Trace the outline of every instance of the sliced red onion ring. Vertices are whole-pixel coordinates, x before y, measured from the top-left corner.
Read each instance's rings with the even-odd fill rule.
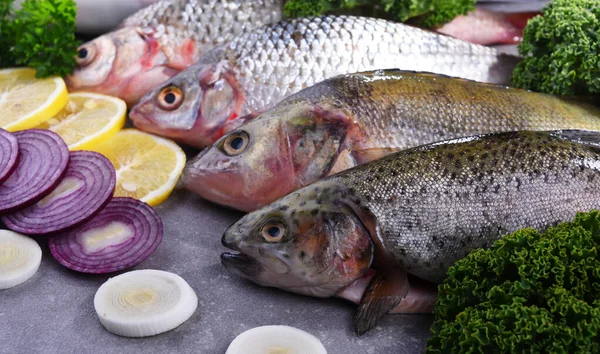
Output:
[[[19,160],[15,169],[9,177],[0,187],[0,212],[5,213],[30,205],[38,201],[48,194],[59,182],[66,169],[69,158],[69,151],[66,144],[59,135],[49,130],[30,129],[12,133],[16,138],[19,145]]]
[[[140,263],[150,256],[162,241],[163,233],[163,226],[162,221],[154,209],[144,202],[128,197],[114,197],[101,212],[85,223],[49,239],[49,247],[52,255],[59,263],[68,268],[79,272],[99,274],[109,273],[129,268]]]
[[[27,234],[43,234],[55,232],[77,225],[89,219],[101,210],[113,195],[116,183],[116,172],[110,161],[104,155],[90,151],[74,151],[69,154],[70,156],[66,171],[59,184],[52,192],[36,203],[23,209],[18,210],[1,218],[5,225],[11,230]]]
[[[5,130],[0,128],[0,183],[4,182],[11,174],[17,165],[18,151],[19,145],[15,136],[9,132]]]

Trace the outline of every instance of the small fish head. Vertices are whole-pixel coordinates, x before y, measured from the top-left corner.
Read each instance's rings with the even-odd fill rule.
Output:
[[[69,91],[89,91],[117,96],[122,98],[131,106],[141,98],[144,93],[177,73],[179,71],[163,66],[168,61],[167,57],[151,34],[145,29],[133,27],[125,27],[99,37],[80,46],[76,56],[76,67],[71,75],[65,78]]]
[[[225,135],[186,164],[181,179],[185,187],[189,190],[208,200],[240,210],[247,211],[252,211],[271,202],[288,193],[294,189],[294,173],[285,136],[281,134],[282,122],[276,119],[258,119],[249,122]]]
[[[310,103],[302,100],[292,102],[283,102],[256,118],[229,132],[187,164],[182,176],[182,180],[186,188],[211,201],[243,211],[253,211],[270,203],[295,190],[326,176],[337,159],[341,139],[345,136],[346,131],[342,124],[325,120],[320,116],[315,114]]]
[[[233,73],[226,69],[222,63],[212,64],[201,61],[171,78],[144,96],[140,101],[131,111],[130,116],[135,126],[142,130],[171,138],[198,148],[203,148],[213,143],[225,133],[238,126],[244,119],[239,119],[243,106],[244,99]]]
[[[373,246],[367,231],[356,216],[345,208],[336,206],[331,203],[319,204],[313,199],[304,199],[306,188],[302,194],[295,192],[257,211],[248,214],[225,231],[222,240],[223,245],[238,252],[238,254],[224,253],[221,257],[222,262],[229,270],[262,286],[275,287],[288,291],[311,296],[324,297],[331,297],[362,276],[370,267],[373,257]]]

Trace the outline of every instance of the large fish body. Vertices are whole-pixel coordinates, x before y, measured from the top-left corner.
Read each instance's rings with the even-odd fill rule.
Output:
[[[380,19],[346,16],[325,16],[287,20],[257,28],[232,40],[229,44],[214,49],[197,63],[172,78],[143,97],[132,110],[130,117],[139,129],[178,140],[184,143],[201,148],[211,144],[224,134],[257,115],[286,97],[326,79],[337,75],[369,70],[396,68],[407,70],[432,72],[492,83],[507,83],[518,58],[499,53],[491,48],[470,43],[413,27]]]
[[[228,133],[189,162],[183,172],[182,180],[186,188],[211,201],[245,211],[253,211],[293,191],[329,175],[381,157],[395,151],[442,140],[486,133],[521,130],[579,129],[600,131],[600,108],[549,95],[438,75],[389,70],[344,75],[323,81],[287,98],[263,114]]]
[[[535,132],[523,131],[476,136],[431,144],[405,150],[320,180],[242,218],[225,232],[222,243],[240,254],[223,253],[222,261],[227,268],[264,286],[278,287],[293,292],[324,297],[341,294],[372,267],[377,273],[362,297],[356,322],[357,332],[362,333],[373,326],[376,319],[402,303],[404,297],[410,297],[411,285],[406,273],[435,284],[440,283],[451,265],[474,249],[489,246],[502,236],[526,227],[542,230],[573,218],[577,212],[586,212],[600,207],[600,133],[576,131]],[[406,311],[420,312],[418,307]]]
[[[82,45],[78,51],[77,66],[72,75],[65,79],[70,91],[90,91],[117,96],[123,99],[132,107],[145,93],[199,60],[203,54],[254,28],[280,20],[282,16],[282,0],[162,0],[140,10],[123,21],[119,28]]]

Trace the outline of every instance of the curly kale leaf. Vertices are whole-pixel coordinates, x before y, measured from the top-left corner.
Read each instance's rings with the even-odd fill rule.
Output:
[[[45,77],[51,75],[69,75],[76,65],[75,57],[79,43],[75,37],[75,27],[76,5],[73,0],[25,0],[22,4],[22,8],[16,12],[16,18],[14,22],[15,34],[18,40],[14,46],[14,56],[18,65],[30,66],[36,69],[36,77]]]
[[[0,67],[7,67],[15,65],[15,61],[11,49],[14,36],[13,31],[11,24],[11,18],[12,6],[13,0],[0,0]]]
[[[481,353],[599,353],[600,347],[600,212],[596,210],[587,213],[578,213],[573,222],[563,223],[542,233],[532,229],[522,229],[496,242],[491,248],[475,250],[466,257],[456,262],[448,271],[448,277],[439,287],[439,293],[435,309],[435,321],[431,329],[433,336],[428,340],[427,353],[454,353],[458,352]]]
[[[519,47],[519,52],[525,59],[518,64],[512,75],[512,85],[518,87],[546,93],[564,95],[589,95],[600,94],[600,0],[553,0],[542,10],[543,16],[538,16],[530,20],[525,28],[523,40]]]
[[[0,62],[0,67],[19,66],[27,66],[36,69],[36,77],[46,77],[52,75],[69,75],[75,67],[75,57],[79,43],[75,36],[76,3],[72,0],[26,0],[22,2],[19,10],[11,11],[12,0],[0,0],[0,51],[2,55]]]
[[[287,17],[299,17],[323,15],[330,12],[350,9],[361,7],[368,15],[387,18],[401,22],[405,22],[410,20],[422,26],[432,28],[441,25],[450,21],[459,15],[464,15],[469,11],[474,10],[475,0],[381,0],[377,1],[359,0],[287,0],[284,6],[284,12]]]

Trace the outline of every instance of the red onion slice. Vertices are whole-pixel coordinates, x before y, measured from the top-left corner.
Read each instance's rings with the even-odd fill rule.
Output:
[[[85,223],[49,239],[49,247],[52,255],[59,263],[68,268],[79,272],[99,274],[109,273],[133,267],[148,258],[158,246],[162,240],[163,234],[163,226],[162,221],[154,209],[144,202],[128,197],[114,197],[101,212]]]
[[[70,153],[69,161],[66,171],[59,184],[46,196],[35,204],[0,218],[8,228],[14,231],[27,234],[43,234],[60,231],[79,224],[89,219],[101,210],[113,195],[116,183],[116,172],[110,161],[104,156],[96,152],[88,151],[75,151]]]
[[[5,130],[0,128],[0,183],[4,182],[11,174],[17,165],[17,161],[19,149],[17,139],[14,135],[9,132]]]
[[[59,182],[66,169],[69,158],[69,151],[66,144],[59,135],[49,130],[31,129],[13,133],[19,145],[19,160],[15,169],[9,177],[0,187],[0,212],[6,213],[33,204],[41,199],[50,192]]]

